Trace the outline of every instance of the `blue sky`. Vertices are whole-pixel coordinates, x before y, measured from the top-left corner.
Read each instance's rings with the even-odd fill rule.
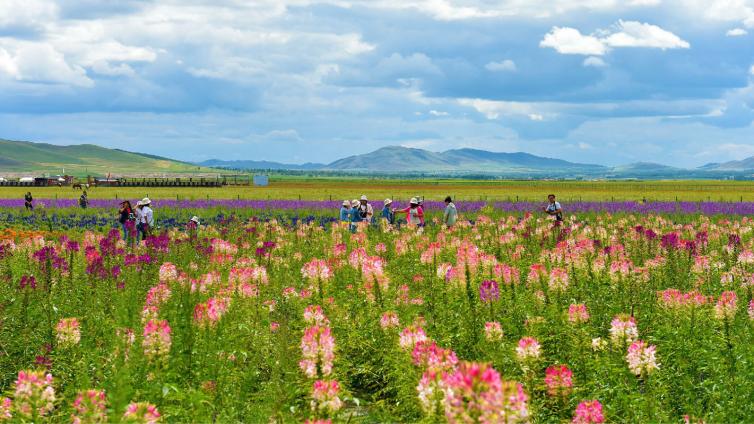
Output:
[[[687,167],[754,156],[754,0],[118,0],[1,0],[0,5],[0,137],[63,144],[91,143],[194,161],[212,158],[270,160],[293,163],[324,162],[390,145],[401,145],[437,151],[465,147],[502,151],[522,151],[575,161],[613,165],[646,160]]]

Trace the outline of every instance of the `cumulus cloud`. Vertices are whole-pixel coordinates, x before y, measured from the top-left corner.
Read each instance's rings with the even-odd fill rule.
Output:
[[[610,48],[640,47],[647,48],[670,49],[681,48],[686,49],[690,47],[689,43],[676,35],[655,25],[633,21],[627,21],[619,20],[613,29],[596,31],[594,34],[584,35],[578,29],[567,27],[554,27],[548,32],[540,43],[540,47],[547,47],[555,49],[558,53],[597,56],[601,56],[607,53]]]
[[[731,29],[726,32],[726,36],[731,37],[738,37],[747,35],[748,33],[745,29],[741,28],[733,28],[735,29]]]
[[[549,47],[555,49],[558,53],[565,54],[590,55],[594,55],[598,56],[603,55],[607,52],[607,46],[599,38],[589,35],[583,35],[579,30],[568,27],[554,27],[544,38],[540,43],[540,47]]]
[[[690,47],[690,44],[674,34],[655,25],[633,21],[621,21],[616,25],[619,31],[608,36],[602,40],[607,45],[611,47],[641,47],[665,49],[672,49],[679,48],[686,49]]]
[[[509,59],[504,60],[499,62],[490,62],[485,65],[485,67],[487,70],[495,72],[500,71],[516,71],[517,69],[516,65],[514,61]]]
[[[62,53],[49,44],[21,41],[6,41],[0,43],[0,70],[19,81],[38,83],[50,83],[67,84],[84,87],[90,87],[95,84],[87,75],[86,70],[81,66],[69,64]]]

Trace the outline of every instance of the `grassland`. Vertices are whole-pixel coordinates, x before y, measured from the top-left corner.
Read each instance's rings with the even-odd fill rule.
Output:
[[[20,174],[38,177],[40,173],[57,174],[66,174],[81,177],[88,175],[104,176],[110,173],[117,175],[195,173],[220,173],[224,172],[156,156],[128,152],[120,150],[109,149],[94,145],[83,145],[61,146],[47,144],[4,140],[0,140],[0,175]]]
[[[216,188],[94,188],[89,190],[90,198],[118,198],[135,199],[147,196],[154,199],[166,198],[193,199],[274,199],[331,200],[353,199],[365,193],[371,200],[381,200],[387,197],[404,200],[421,194],[428,200],[442,200],[447,194],[459,200],[512,200],[542,200],[550,193],[555,193],[563,201],[583,200],[600,201],[622,200],[637,201],[645,200],[650,201],[754,201],[754,182],[732,181],[647,181],[613,182],[547,181],[494,181],[444,180],[401,180],[313,178],[309,179],[283,178],[273,179],[268,187],[256,187],[244,186]],[[0,187],[0,198],[21,198],[26,191],[31,191],[36,198],[77,198],[81,193],[68,187],[59,188],[55,187]]]

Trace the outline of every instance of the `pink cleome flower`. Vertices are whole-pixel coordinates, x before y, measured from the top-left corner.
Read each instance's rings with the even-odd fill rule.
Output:
[[[565,365],[554,365],[556,366],[551,366],[546,369],[545,378],[545,384],[549,395],[552,396],[566,395],[570,392],[573,385],[572,378],[572,371]]]
[[[137,422],[147,424],[157,424],[160,420],[161,416],[156,406],[146,402],[140,402],[136,403],[132,402],[126,408],[126,410],[123,416],[123,420],[127,422]]]
[[[643,341],[639,340],[634,342],[629,346],[626,358],[629,368],[635,375],[640,376],[649,374],[660,367],[659,366],[656,361],[656,346],[652,345],[648,345]]]
[[[80,340],[80,325],[76,317],[72,318],[64,318],[60,320],[56,326],[56,339],[58,344],[62,347],[69,347],[77,345]]]
[[[51,374],[46,374],[42,371],[21,370],[18,374],[14,389],[14,409],[23,417],[32,417],[35,411],[40,417],[45,415],[51,411],[54,407],[55,397],[55,391],[53,387],[53,378]]]
[[[575,410],[572,422],[574,424],[599,424],[605,422],[602,405],[598,400],[593,400],[589,401],[581,401]]]
[[[93,390],[91,389],[78,393],[73,405],[74,412],[71,416],[71,420],[73,424],[92,423],[107,423],[106,402],[106,396],[104,391],[100,390]]]

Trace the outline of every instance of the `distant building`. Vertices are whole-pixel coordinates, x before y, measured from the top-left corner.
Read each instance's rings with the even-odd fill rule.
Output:
[[[255,175],[253,178],[253,185],[256,186],[260,186],[264,187],[269,185],[269,177],[266,175]]]

